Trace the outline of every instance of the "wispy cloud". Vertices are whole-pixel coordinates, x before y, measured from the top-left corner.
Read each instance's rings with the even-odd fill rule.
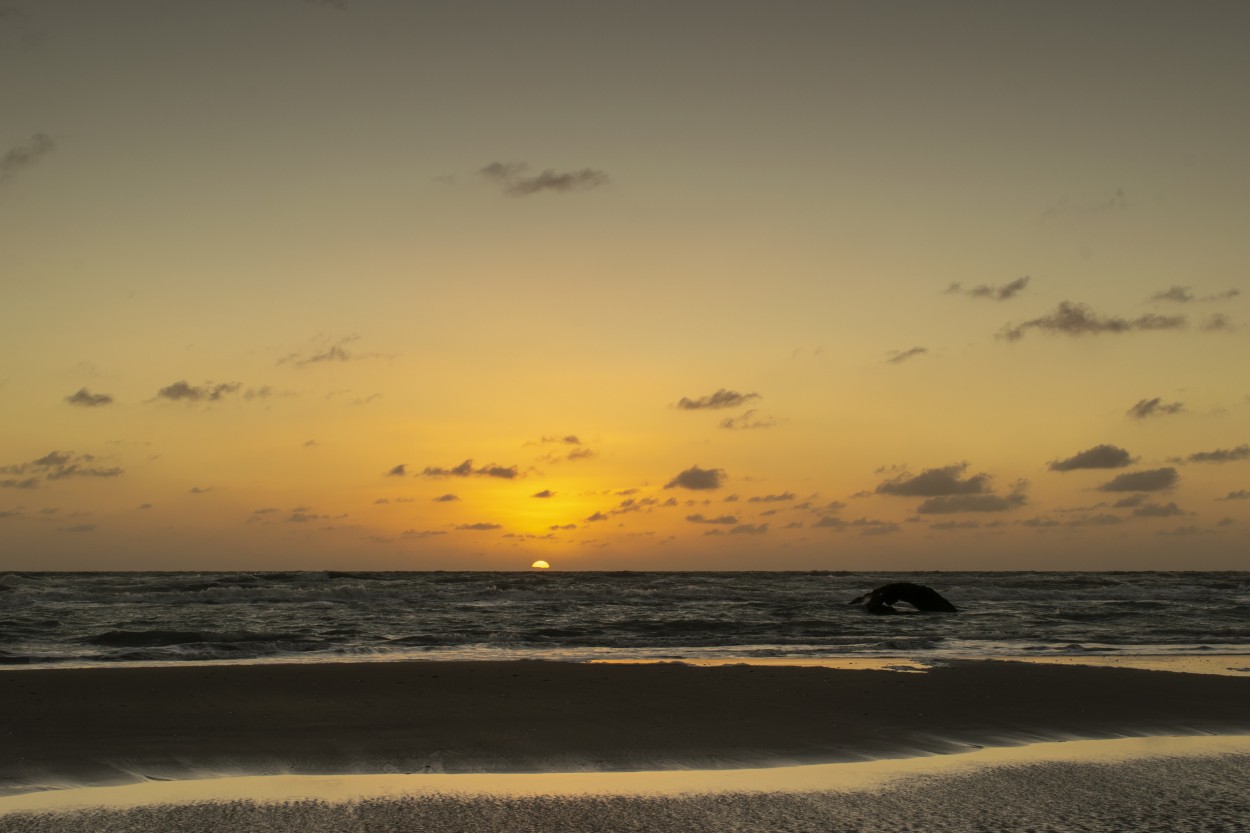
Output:
[[[506,479],[514,479],[521,476],[516,465],[506,467],[491,463],[474,469],[472,459],[466,459],[459,465],[449,468],[433,466],[425,467],[420,476],[433,477],[464,477],[479,476]]]
[[[406,464],[400,464],[396,465],[386,472],[386,476],[403,477],[407,475]]]
[[[1041,218],[1043,222],[1050,222],[1068,218],[1088,217],[1113,211],[1126,209],[1128,205],[1124,188],[1118,188],[1107,197],[1074,197],[1064,196],[1043,211]]]
[[[987,491],[990,479],[988,474],[981,473],[962,480],[961,476],[968,464],[964,462],[939,468],[926,469],[919,475],[913,476],[905,472],[878,485],[874,491],[879,494],[910,497],[934,497],[963,494],[981,494]]]
[[[999,301],[1010,300],[1024,290],[1030,282],[1030,276],[1026,275],[1003,284],[995,286],[986,284],[982,284],[967,288],[963,287],[961,283],[956,282],[949,285],[943,294],[956,294]]]
[[[722,388],[711,394],[694,399],[683,397],[676,403],[676,408],[686,410],[717,409],[738,407],[761,398],[759,393],[742,393]]]
[[[610,180],[605,172],[590,168],[564,172],[547,169],[535,175],[528,174],[529,166],[525,163],[509,163],[493,162],[480,169],[479,174],[488,181],[500,187],[507,196],[522,197],[544,192],[564,193],[592,189],[607,184]]]
[[[32,489],[39,487],[40,477],[47,481],[84,477],[89,478],[109,478],[121,476],[125,470],[119,467],[95,465],[96,457],[90,454],[77,454],[73,452],[52,451],[40,458],[24,463],[0,466],[0,475],[16,475],[17,477],[0,480],[0,488]]]
[[[1126,416],[1133,419],[1140,420],[1159,416],[1176,414],[1184,411],[1184,405],[1180,402],[1165,403],[1160,396],[1152,399],[1142,399],[1126,411]]]
[[[1244,444],[1230,449],[1217,449],[1210,451],[1195,452],[1180,460],[1172,460],[1172,462],[1201,463],[1226,463],[1250,459],[1250,445]]]
[[[1201,296],[1195,295],[1189,286],[1174,286],[1166,290],[1154,293],[1149,300],[1153,302],[1189,303],[1198,302],[1216,302],[1230,300],[1240,295],[1240,290],[1234,288],[1218,293]]]
[[[784,502],[793,501],[796,497],[795,493],[787,492],[776,494],[769,494],[761,496],[754,496],[749,498],[747,502],[754,503],[763,503]]]
[[[928,349],[920,346],[916,346],[903,351],[892,351],[885,361],[892,364],[900,364],[908,360],[928,353]]]
[[[736,417],[729,417],[722,419],[719,425],[721,429],[734,430],[745,430],[764,429],[774,427],[780,423],[774,416],[756,416],[759,412],[755,409],[751,409]]]
[[[942,496],[930,498],[921,503],[917,510],[918,514],[948,514],[970,512],[998,512],[1011,510],[1027,504],[1027,498],[1021,489],[1004,496],[989,494],[967,494]]]
[[[452,493],[446,493],[431,499],[435,502],[451,502],[458,501],[460,498],[456,495]]]
[[[702,469],[695,465],[681,472],[671,479],[664,487],[665,489],[680,488],[691,490],[713,490],[721,488],[726,477],[724,470],[720,469]]]
[[[455,527],[456,530],[467,531],[487,531],[501,529],[501,524],[485,522],[478,522],[469,524],[460,524]]]
[[[1182,516],[1188,514],[1173,502],[1166,503],[1168,504],[1145,503],[1135,508],[1131,514],[1137,517],[1159,518],[1166,517]]]
[[[8,182],[20,172],[32,166],[56,148],[56,144],[52,138],[43,133],[36,133],[26,143],[13,147],[0,156],[0,187]]]
[[[158,390],[156,398],[173,401],[194,402],[212,402],[219,401],[229,395],[237,393],[242,387],[239,382],[219,383],[208,382],[199,386],[192,386],[186,380],[181,380]]]
[[[1066,459],[1050,461],[1048,468],[1053,471],[1063,472],[1081,469],[1101,469],[1120,468],[1130,465],[1133,461],[1128,451],[1122,448],[1107,444],[1101,444],[1079,452]]]
[[[1222,501],[1229,501],[1250,500],[1250,490],[1236,490],[1234,491],[1230,491],[1225,497],[1216,499]]]
[[[1182,316],[1167,316],[1149,313],[1130,320],[1121,317],[1100,315],[1084,304],[1064,300],[1049,314],[1017,324],[1006,324],[997,334],[997,338],[1013,341],[1020,340],[1030,329],[1048,333],[1072,336],[1095,335],[1105,333],[1117,334],[1135,331],[1176,330],[1186,327],[1186,318]]]
[[[743,524],[736,526],[729,530],[729,535],[759,535],[768,533],[770,524],[764,523],[762,524]]]
[[[1163,491],[1173,488],[1179,481],[1179,475],[1175,468],[1166,467],[1157,469],[1134,472],[1122,474],[1105,483],[1098,487],[1098,491],[1111,492],[1142,492]]]
[[[73,394],[65,397],[65,401],[72,405],[87,407],[98,407],[107,405],[112,403],[114,399],[110,394],[92,394],[85,386]]]
[[[545,489],[531,495],[531,497],[535,498],[546,499],[554,497],[556,493],[553,490]]]
[[[309,349],[288,354],[277,361],[278,365],[289,364],[301,368],[319,364],[344,363],[384,357],[381,353],[358,353],[350,346],[360,340],[360,335],[351,334],[332,341],[324,338],[315,339],[316,346]]]
[[[714,517],[707,517],[702,514],[692,514],[685,517],[686,522],[701,524],[726,525],[733,525],[738,523],[738,517],[731,515],[725,515]]]

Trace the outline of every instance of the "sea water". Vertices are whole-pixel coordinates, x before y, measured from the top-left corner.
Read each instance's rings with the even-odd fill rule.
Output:
[[[810,572],[178,572],[12,573],[0,573],[0,664],[116,665],[120,663],[326,661],[393,659],[709,660],[721,658],[805,660],[902,656],[931,661],[1018,656],[1191,656],[1204,654],[1250,654],[1250,572],[984,572],[882,573]],[[914,581],[932,586],[959,607],[961,613],[876,617],[849,600],[890,581]]]

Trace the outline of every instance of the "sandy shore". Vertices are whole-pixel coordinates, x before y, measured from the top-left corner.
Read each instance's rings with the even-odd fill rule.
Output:
[[[48,787],[227,774],[389,772],[506,772],[739,767],[891,757],[1042,740],[1136,735],[1250,732],[1250,678],[995,662],[957,663],[921,674],[815,668],[584,665],[542,662],[418,662],[402,663],[26,670],[0,673],[0,795]]]

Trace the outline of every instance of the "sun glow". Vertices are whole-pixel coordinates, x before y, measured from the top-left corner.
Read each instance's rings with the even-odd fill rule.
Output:
[[[536,569],[541,569],[545,570],[551,568],[548,562],[544,560],[536,560],[531,566],[531,568]]]

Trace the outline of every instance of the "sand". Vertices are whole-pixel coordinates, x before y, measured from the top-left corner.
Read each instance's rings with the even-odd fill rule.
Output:
[[[531,662],[400,662],[386,663],[20,670],[0,674],[0,795],[51,787],[131,783],[141,779],[277,773],[518,772],[750,767],[908,756],[1059,739],[1250,732],[1250,678],[997,662],[959,662],[923,673],[753,666],[695,667],[673,664],[624,666]]]

